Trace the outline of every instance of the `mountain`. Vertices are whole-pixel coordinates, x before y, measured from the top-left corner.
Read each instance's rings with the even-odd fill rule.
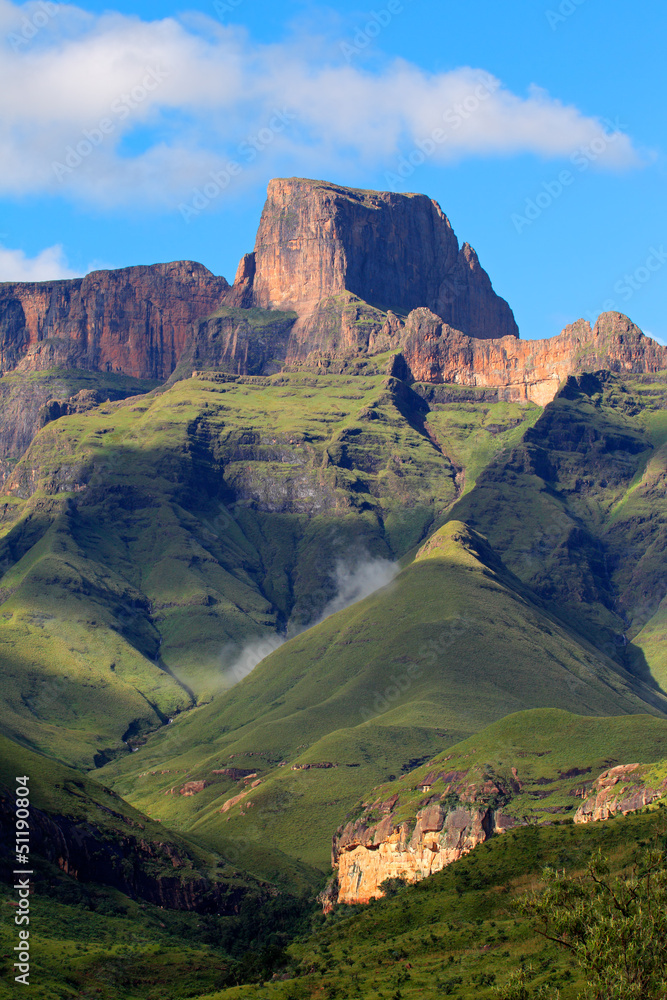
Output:
[[[423,195],[365,191],[304,179],[278,179],[270,182],[253,253],[243,258],[234,287],[241,286],[240,304],[295,311],[299,316],[296,339],[304,339],[323,302],[348,292],[384,312],[407,313],[419,307],[427,307],[448,323],[474,337],[519,336],[510,307],[494,293],[488,276],[480,266],[475,252],[467,243],[460,247],[447,218],[435,202]],[[295,344],[291,353],[299,353]]]
[[[516,712],[545,711],[612,719],[599,754],[583,738],[575,746],[600,780],[627,716],[645,733],[667,715],[665,641],[665,449],[667,445],[667,352],[619,313],[604,313],[593,327],[580,319],[548,341],[521,340],[509,305],[496,294],[472,247],[459,243],[441,207],[425,196],[362,191],[292,177],[271,182],[253,253],[242,258],[233,286],[192,261],[100,272],[73,281],[0,285],[0,475],[0,725],[12,744],[78,773],[95,770],[111,791],[82,787],[83,797],[110,807],[112,792],[127,800],[117,810],[140,809],[213,854],[230,857],[255,880],[315,893],[328,870],[331,837],[357,802],[375,803],[374,789],[411,772]],[[607,786],[599,784],[591,816],[604,808]],[[652,763],[635,750],[617,766]],[[122,818],[102,837],[122,842]]]
[[[460,523],[450,522],[433,535],[391,584],[293,639],[264,659],[248,677],[206,706],[188,714],[154,736],[136,756],[120,758],[101,772],[127,800],[178,828],[190,830],[203,842],[222,850],[232,839],[253,872],[265,876],[260,847],[267,835],[285,853],[326,870],[334,824],[378,778],[397,777],[465,737],[522,708],[555,707],[587,715],[665,714],[666,695],[603,654],[548,613],[543,605],[508,572],[484,539]],[[176,775],[183,774],[201,782],[201,793],[186,800],[170,793]],[[226,772],[229,767],[241,768],[256,779],[253,788]]]
[[[645,376],[599,372],[568,379],[556,398],[513,449],[492,459],[477,479],[475,488],[459,500],[449,515],[465,521],[486,536],[507,565],[520,579],[612,656],[634,660],[634,670],[652,672],[657,681],[665,678],[665,648],[658,639],[665,633],[661,605],[667,593],[664,565],[667,548],[667,512],[664,501],[667,448],[667,379],[665,375]]]
[[[532,406],[486,404],[461,424],[457,403],[437,407],[454,459],[432,439],[424,423],[428,409],[421,396],[393,377],[378,373],[393,359],[385,357],[348,375],[279,374],[270,378],[203,377],[177,381],[165,391],[106,404],[48,422],[13,469],[2,505],[1,580],[4,699],[0,708],[5,731],[72,765],[91,766],[127,749],[141,732],[164,724],[177,713],[207,699],[230,684],[228,674],[248,643],[282,637],[315,622],[341,589],[340,574],[353,582],[379,560],[396,561],[418,544],[460,496],[464,467],[468,483],[496,450],[513,444],[540,412]]]
[[[424,195],[361,191],[319,181],[291,178],[271,181],[253,252],[242,258],[233,286],[191,261],[95,272],[71,281],[0,284],[0,397],[4,403],[0,423],[0,471],[6,471],[23,452],[41,424],[40,409],[57,401],[63,413],[83,388],[98,394],[97,403],[146,391],[173,375],[188,377],[192,370],[212,367],[241,375],[270,375],[293,365],[319,370],[390,350],[398,353],[393,374],[411,381],[488,387],[496,400],[550,402],[565,377],[583,370],[608,369],[649,373],[667,368],[667,349],[648,339],[621,314],[605,314],[593,329],[582,319],[551,340],[522,342],[509,305],[496,294],[472,247],[460,245],[442,208]]]

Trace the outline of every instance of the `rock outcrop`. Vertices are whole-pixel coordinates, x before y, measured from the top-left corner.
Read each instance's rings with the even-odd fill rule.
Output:
[[[247,888],[237,883],[213,879],[202,873],[185,846],[172,843],[165,839],[159,842],[150,838],[140,823],[132,822],[119,813],[113,818],[127,830],[113,838],[90,822],[76,821],[67,816],[52,814],[31,806],[30,815],[30,852],[56,865],[65,873],[83,883],[91,882],[113,887],[130,896],[169,909],[231,915],[238,912],[248,892]],[[10,832],[15,828],[14,803],[9,797],[0,795],[0,842],[8,846]]]
[[[587,797],[574,816],[574,822],[579,823],[606,820],[618,814],[626,815],[644,807],[661,798],[667,793],[667,780],[651,780],[651,768],[639,763],[614,767],[602,773],[593,784]]]
[[[437,203],[423,195],[358,190],[312,180],[291,178],[271,180],[253,255],[246,255],[239,266],[233,292],[238,305],[295,311],[300,321],[295,329],[297,343],[291,350],[297,354],[309,327],[303,324],[323,300],[348,292],[379,309],[407,313],[418,307],[426,307],[452,326],[478,338],[519,336],[511,309],[495,292],[473,249],[465,243],[461,248],[448,220]]]
[[[449,810],[440,803],[419,812],[414,830],[406,820],[395,828],[389,816],[375,826],[367,827],[349,824],[337,835],[334,852],[338,887],[337,903],[366,903],[383,895],[382,885],[385,881],[397,878],[410,883],[414,883],[439,871],[465,854],[503,828],[496,825],[494,811],[489,808],[456,808]]]
[[[466,336],[445,323],[430,310],[420,309],[411,313],[399,335],[401,350],[414,381],[430,383],[451,383],[468,386],[497,388],[499,399],[510,401],[529,400],[543,406],[553,399],[563,381],[570,375],[601,370],[650,373],[667,369],[667,348],[648,338],[623,314],[616,312],[602,314],[593,328],[583,319],[569,326],[558,336],[542,340],[528,341],[510,337],[482,341]]]
[[[200,264],[187,261],[93,272],[81,279],[33,283],[0,283],[0,366],[2,370],[36,371],[57,368],[73,368],[121,373],[139,378],[166,380],[173,371],[191,334],[192,323],[211,314],[223,303],[229,287],[224,278],[214,276]]]
[[[443,869],[495,834],[520,824],[519,820],[503,812],[503,807],[520,789],[520,782],[512,776],[507,782],[496,777],[476,780],[464,770],[426,776],[420,789],[427,798],[414,815],[406,815],[398,792],[386,800],[380,799],[366,805],[359,816],[343,825],[334,835],[332,847],[332,863],[337,872],[337,903],[366,903],[383,895],[382,883],[397,878],[413,883]],[[445,783],[437,794],[429,795],[432,781],[441,779]]]
[[[323,368],[371,355],[399,352],[393,373],[406,381],[467,386],[505,400],[548,404],[569,375],[608,368],[617,371],[652,372],[667,368],[667,349],[644,336],[627,317],[615,312],[602,315],[593,329],[582,319],[549,340],[521,341],[510,307],[496,294],[470,245],[461,246],[439,205],[424,195],[355,190],[323,182],[291,178],[272,180],[253,251],[242,258],[232,287],[199,264],[188,261],[94,272],[78,280],[0,284],[0,375],[13,375],[0,383],[0,460],[20,457],[43,420],[79,411],[84,402],[74,392],[57,396],[32,376],[86,370],[158,382],[211,368],[239,375],[269,375],[293,366]],[[112,400],[132,392],[120,386],[108,389]]]
[[[628,814],[654,802],[667,794],[666,763],[655,765],[634,764],[617,766],[603,772],[596,780],[578,781],[591,770],[576,768],[548,776],[520,778],[516,767],[507,770],[504,776],[480,768],[453,770],[439,766],[417,779],[402,778],[398,792],[363,804],[357,815],[339,828],[332,840],[332,862],[336,875],[320,898],[327,913],[336,903],[363,904],[384,895],[383,883],[396,878],[412,884],[436,873],[493,836],[532,822],[552,822],[557,817],[580,823],[609,819],[617,813]],[[533,810],[544,798],[572,804],[544,805],[541,818],[536,818]],[[584,802],[575,810],[576,800]]]

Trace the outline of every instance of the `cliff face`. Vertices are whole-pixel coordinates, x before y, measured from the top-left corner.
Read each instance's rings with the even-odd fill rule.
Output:
[[[402,352],[414,379],[421,382],[446,383],[497,388],[499,398],[511,401],[529,400],[543,406],[554,398],[562,381],[572,374],[601,370],[640,372],[655,372],[667,368],[667,348],[648,338],[623,314],[612,312],[601,315],[592,330],[588,321],[580,320],[555,337],[536,341],[522,341],[512,337],[482,341],[466,336],[444,323],[430,311],[420,308],[409,315],[400,338]]]
[[[579,823],[606,820],[619,813],[624,815],[642,808],[659,799],[667,793],[667,779],[660,781],[659,777],[651,774],[652,768],[639,764],[617,766],[606,771],[597,778],[584,802],[574,815],[574,822]]]
[[[398,792],[386,800],[379,799],[365,806],[360,816],[341,827],[333,837],[332,862],[337,872],[336,901],[340,903],[364,903],[383,895],[382,884],[387,879],[398,878],[414,883],[446,867],[495,834],[520,824],[516,818],[503,813],[503,808],[522,787],[512,775],[508,781],[487,777],[478,780],[468,771],[454,771],[436,775],[444,782],[444,790],[427,798],[425,804],[411,816],[412,810],[401,809],[401,797]],[[423,791],[428,792],[435,775],[426,776]]]
[[[626,814],[652,803],[667,794],[666,763],[621,765],[603,772],[596,780],[581,780],[592,768],[575,768],[537,777],[528,770],[520,779],[516,766],[502,776],[484,769],[441,770],[442,760],[438,768],[424,773],[416,785],[402,778],[399,793],[364,804],[359,815],[339,828],[332,842],[332,863],[337,875],[321,897],[326,912],[336,903],[363,904],[385,895],[382,886],[385,880],[399,878],[412,884],[445,868],[494,835],[530,822],[552,822],[555,816],[572,818],[575,823],[605,820],[619,812]],[[518,757],[522,769],[527,755],[524,750]],[[538,817],[533,810],[541,807],[543,813]]]
[[[209,315],[222,303],[229,288],[224,278],[215,277],[202,265],[191,262],[175,263],[94,272],[81,279],[49,282],[0,284],[0,365],[3,370],[36,371],[57,368],[74,368],[121,373],[139,378],[165,379],[172,373],[189,337],[191,325],[198,319]]]
[[[460,249],[450,223],[438,205],[426,196],[355,190],[321,182],[293,178],[271,180],[253,254],[242,259],[234,288],[237,304],[247,305],[251,301],[262,308],[294,310],[303,321],[324,300],[348,291],[377,308],[405,313],[419,307],[427,307],[448,323],[476,338],[519,336],[510,306],[496,295],[473,250],[466,244]]]
[[[382,884],[387,879],[398,878],[414,883],[441,870],[467,853],[504,827],[497,826],[494,811],[489,808],[456,808],[449,810],[440,803],[419,812],[412,833],[407,820],[394,829],[390,814],[376,825],[368,827],[364,822],[348,824],[336,837],[334,845],[334,862],[337,867],[338,903],[366,903],[383,895]]]
[[[196,911],[202,913],[234,914],[238,912],[247,892],[245,887],[207,879],[199,872],[186,851],[169,842],[156,842],[147,837],[138,824],[132,823],[126,833],[112,837],[91,823],[76,822],[67,816],[53,815],[31,806],[30,814],[31,852],[60,867],[62,871],[81,882],[94,882],[113,887],[128,895],[168,909]],[[14,818],[11,800],[0,796],[0,839],[13,828]],[[127,826],[128,819],[118,814],[114,819]]]

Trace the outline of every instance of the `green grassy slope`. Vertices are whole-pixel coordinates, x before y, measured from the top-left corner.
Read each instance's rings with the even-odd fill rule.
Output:
[[[294,373],[265,378],[182,380],[161,393],[103,405],[89,412],[62,418],[44,427],[14,470],[16,490],[3,501],[0,549],[0,671],[5,695],[0,706],[0,720],[7,733],[67,762],[89,767],[123,751],[123,739],[131,741],[194,703],[207,701],[227,683],[225,672],[247,643],[312,623],[336,591],[336,568],[340,562],[349,568],[372,557],[399,558],[417,544],[457,498],[456,468],[424,428],[425,403],[404,384],[377,372],[392,360],[389,355],[354,375]],[[497,450],[535,418],[536,408],[497,406],[479,412],[480,451]],[[462,435],[455,414],[442,412],[457,439]]]
[[[17,776],[29,776],[31,820],[31,862],[47,859],[52,848],[68,860],[68,865],[80,878],[110,885],[133,884],[140,899],[145,887],[148,898],[154,893],[155,884],[163,882],[164,902],[168,907],[170,896],[187,899],[187,885],[195,883],[204,898],[204,883],[223,886],[223,895],[238,893],[240,901],[248,891],[257,895],[261,888],[255,881],[240,873],[233,862],[173,832],[135,809],[107,787],[76,770],[65,766],[0,736],[0,839],[3,865],[12,866],[14,796]],[[176,875],[177,886],[171,884]]]
[[[234,988],[200,996],[199,1000],[308,1000],[320,997],[357,998],[376,1000],[453,997],[462,1000],[491,1000],[521,966],[527,971],[531,996],[544,986],[564,1000],[578,998],[584,985],[582,971],[562,949],[540,937],[514,907],[519,895],[538,886],[544,866],[565,870],[568,875],[583,873],[589,860],[600,850],[610,859],[612,872],[627,872],[647,844],[664,847],[667,828],[664,810],[656,809],[635,816],[584,826],[527,827],[492,839],[438,874],[365,907],[341,907],[312,935],[289,946],[288,980]]]
[[[559,825],[523,828],[492,839],[437,875],[366,907],[339,907],[326,919],[303,903],[280,895],[258,906],[253,899],[234,916],[201,915],[158,908],[96,884],[83,884],[50,866],[39,867],[31,900],[33,941],[31,993],[40,1000],[64,1000],[83,995],[109,1000],[230,1000],[234,999],[301,1000],[326,996],[355,998],[430,997],[490,998],[521,964],[530,971],[531,987],[549,985],[560,990],[561,1000],[574,1000],[582,986],[580,972],[561,951],[543,941],[513,907],[517,896],[537,884],[544,864],[566,870],[568,875],[579,872],[598,849],[610,857],[614,872],[627,868],[646,844],[665,843],[665,812],[655,807],[640,814],[585,826]],[[0,967],[4,984],[9,979],[15,935],[9,920],[0,925]],[[0,906],[10,912],[12,889],[0,884]]]
[[[644,627],[635,637],[633,641],[634,645],[641,650],[653,675],[664,690],[667,690],[667,599],[663,599],[657,612],[652,616]]]
[[[414,819],[418,811],[445,793],[452,784],[463,788],[482,787],[487,780],[508,791],[507,800],[497,804],[503,814],[527,823],[542,823],[573,816],[592,782],[606,769],[623,764],[641,763],[649,765],[667,763],[667,719],[637,715],[602,718],[582,716],[554,709],[534,709],[509,715],[415,769],[399,780],[379,787],[366,797],[366,803],[385,801],[396,795],[400,796],[392,810],[395,823]],[[477,801],[484,802],[487,797],[481,792]]]
[[[667,591],[664,565],[667,548],[667,508],[664,503],[667,454],[667,376],[600,373],[569,380],[561,392],[515,448],[495,456],[478,477],[475,488],[457,503],[449,516],[465,521],[488,537],[509,568],[549,603],[550,607],[586,634],[606,653],[648,674],[648,665],[634,639],[656,612]]]
[[[252,872],[262,874],[262,845],[268,837],[286,853],[326,869],[332,833],[355,800],[375,784],[402,773],[486,725],[520,709],[554,706],[576,713],[615,715],[665,711],[665,699],[612,661],[603,659],[550,617],[513,576],[508,573],[482,538],[458,523],[449,523],[423,546],[416,559],[389,586],[295,638],[265,659],[249,677],[208,705],[184,716],[152,738],[138,753],[112,764],[101,773],[130,801],[179,828],[192,829],[204,842],[218,846],[236,838]],[[185,775],[210,783],[200,794],[186,800],[168,790]],[[251,789],[215,772],[232,765],[257,773],[262,784]],[[244,798],[222,813],[224,802],[238,794]],[[336,766],[305,768],[316,763]]]

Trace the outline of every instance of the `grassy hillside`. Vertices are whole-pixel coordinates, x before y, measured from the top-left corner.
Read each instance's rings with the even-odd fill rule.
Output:
[[[657,809],[634,816],[586,826],[527,827],[492,839],[440,873],[365,907],[341,907],[309,938],[294,943],[288,950],[287,980],[229,989],[202,996],[199,1000],[274,1000],[308,1000],[319,997],[383,1000],[450,997],[460,1000],[490,1000],[519,968],[526,969],[530,991],[548,988],[564,1000],[575,1000],[584,985],[581,971],[561,949],[539,937],[514,906],[521,893],[538,886],[545,865],[578,875],[599,849],[610,859],[613,872],[627,871],[647,844],[664,847],[667,828],[664,810]]]
[[[552,609],[590,637],[604,652],[646,674],[652,663],[658,679],[664,680],[664,665],[653,641],[644,649],[650,630],[639,645],[635,638],[657,612],[666,595],[667,509],[664,502],[667,437],[667,376],[600,373],[572,378],[515,448],[495,456],[477,478],[476,487],[457,503],[449,516],[460,519],[485,534],[511,570],[538,593]]]
[[[665,699],[613,661],[603,659],[550,617],[524,587],[508,573],[482,538],[459,523],[448,523],[421,548],[416,558],[389,586],[288,642],[267,658],[242,683],[158,733],[134,755],[109,765],[102,773],[118,791],[141,808],[219,848],[235,839],[251,872],[265,874],[262,846],[268,837],[286,853],[326,870],[332,834],[354,802],[373,786],[408,771],[490,723],[522,709],[552,706],[587,715],[618,715],[665,711]],[[207,782],[202,793],[186,799],[176,793],[185,778]],[[232,765],[255,775],[256,788],[218,772]]]
[[[602,718],[575,715],[555,709],[535,709],[509,715],[415,769],[397,781],[379,787],[366,797],[366,803],[382,801],[398,795],[392,814],[395,823],[414,819],[418,811],[445,794],[454,786],[468,790],[481,789],[488,782],[507,791],[507,798],[497,805],[505,816],[529,823],[546,823],[573,816],[593,782],[603,771],[621,764],[659,764],[667,776],[667,719],[637,715]],[[491,798],[480,791],[474,801],[483,802]]]
[[[124,746],[193,704],[205,702],[228,683],[226,673],[248,643],[311,624],[336,593],[340,567],[349,574],[372,558],[397,559],[416,546],[459,494],[458,469],[425,428],[426,403],[402,382],[377,373],[392,360],[390,356],[342,375],[294,373],[262,378],[211,377],[178,381],[164,392],[113,403],[51,422],[41,431],[14,470],[15,489],[1,502],[0,667],[3,694],[0,719],[5,732],[66,762],[90,767],[124,751]],[[474,417],[477,444],[463,456],[488,455],[514,441],[539,413],[538,408],[488,404]],[[461,425],[454,404],[441,409],[454,441],[463,441],[470,429]]]
[[[12,855],[14,794],[17,775],[27,775],[29,779],[31,819],[31,859],[36,862],[58,855],[64,868],[77,872],[79,880],[134,887],[137,896],[149,898],[161,887],[165,904],[181,908],[188,895],[188,884],[197,889],[203,899],[208,887],[221,886],[220,909],[224,911],[224,895],[241,900],[247,892],[258,894],[263,887],[239,872],[233,861],[200,847],[140,813],[110,789],[75,770],[64,766],[0,736],[0,843],[3,848],[2,864],[11,866]]]
[[[65,1000],[82,995],[109,1000],[260,1000],[304,1000],[321,997],[374,999],[430,997],[490,998],[520,965],[529,971],[531,988],[547,985],[560,990],[561,1000],[574,1000],[582,984],[579,971],[557,947],[546,944],[513,907],[517,896],[537,884],[544,864],[565,869],[568,875],[579,872],[599,848],[611,858],[614,871],[627,867],[646,844],[664,844],[667,827],[664,810],[653,808],[640,814],[582,827],[568,825],[532,826],[496,837],[437,875],[364,907],[340,907],[327,919],[301,902],[278,896],[258,907],[254,901],[231,917],[172,912],[98,885],[83,884],[50,866],[40,866],[31,908],[35,917],[31,991],[38,1000]],[[0,927],[0,956],[5,981],[9,974],[14,934],[7,920]],[[0,904],[6,909],[13,902],[11,888],[0,885]]]

